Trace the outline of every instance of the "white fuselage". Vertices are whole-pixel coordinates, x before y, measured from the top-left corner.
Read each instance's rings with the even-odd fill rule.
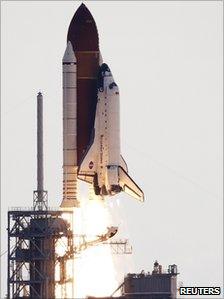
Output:
[[[120,120],[119,97],[119,91],[117,85],[115,84],[111,73],[106,71],[104,76],[102,92],[100,89],[98,92],[98,98],[96,114],[95,129],[95,133],[98,139],[98,154],[99,160],[97,164],[98,184],[101,189],[104,185],[106,188],[106,192],[111,193],[111,185],[118,185],[118,169],[120,158]]]
[[[96,196],[99,195],[103,198],[107,195],[111,196],[123,191],[129,194],[140,201],[144,201],[144,195],[142,191],[129,175],[126,163],[120,153],[120,119],[119,96],[119,90],[115,82],[107,64],[103,63],[99,66],[98,78],[97,101],[92,139],[89,143],[88,148],[82,158],[78,165],[77,156],[77,72],[76,59],[72,45],[69,41],[63,59],[63,199],[61,207],[79,207],[79,202],[77,198],[77,178],[86,182],[92,185]]]
[[[119,97],[119,91],[108,66],[104,63],[99,67],[98,84],[98,99],[96,108],[95,121],[92,139],[78,170],[78,178],[93,185],[95,194],[103,197],[107,195],[111,196],[123,191],[127,192],[132,196],[142,201],[144,200],[144,195],[142,191],[128,174],[127,166],[120,152],[120,120]]]

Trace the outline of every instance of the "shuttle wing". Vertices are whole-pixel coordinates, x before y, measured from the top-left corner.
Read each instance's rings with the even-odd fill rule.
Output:
[[[78,169],[78,178],[88,183],[92,184],[94,179],[94,176],[97,170],[98,156],[97,145],[98,139],[97,134],[99,123],[98,117],[99,115],[99,106],[97,103],[96,110],[94,128],[92,134],[92,136],[89,148],[87,149]]]
[[[78,169],[78,178],[89,183],[93,183],[93,178],[96,172],[97,168],[97,155],[95,143],[93,142],[92,144],[86,152],[86,153]]]
[[[144,200],[144,194],[143,192],[131,178],[125,171],[122,167],[119,167],[119,185],[124,189],[122,190],[138,200],[143,202]]]
[[[128,170],[127,164],[124,159],[122,155],[120,155],[120,165],[124,170],[127,174]]]
[[[78,178],[83,181],[88,182],[86,183],[92,184],[93,182],[94,177],[93,174],[87,174],[81,173],[83,174],[78,174]]]

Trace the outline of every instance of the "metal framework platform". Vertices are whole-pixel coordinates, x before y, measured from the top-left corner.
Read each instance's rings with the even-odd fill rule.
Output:
[[[8,212],[8,298],[55,298],[55,289],[57,284],[60,287],[61,297],[66,297],[66,284],[72,283],[72,275],[68,276],[65,270],[67,261],[73,259],[73,242],[72,231],[68,222],[62,218],[62,213],[69,213],[72,220],[72,212],[67,211],[49,210],[43,210],[43,211],[32,209],[27,210],[23,209],[13,209]],[[57,253],[57,246],[58,242],[63,242],[64,253],[60,254]],[[60,268],[57,276],[55,272],[56,266]]]

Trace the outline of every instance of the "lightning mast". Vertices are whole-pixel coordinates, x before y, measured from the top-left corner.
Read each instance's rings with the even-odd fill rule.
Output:
[[[41,92],[39,92],[37,96],[37,188],[38,189],[33,192],[33,202],[34,210],[47,210],[48,206],[48,195],[47,191],[44,190],[44,180],[43,159],[43,96]]]

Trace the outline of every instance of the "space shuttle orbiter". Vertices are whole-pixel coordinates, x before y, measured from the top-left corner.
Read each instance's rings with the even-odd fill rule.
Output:
[[[95,195],[108,196],[115,195],[120,192],[123,191],[129,194],[140,201],[144,201],[144,196],[143,192],[128,174],[128,169],[126,163],[120,153],[120,127],[119,104],[119,92],[118,87],[114,80],[108,65],[104,63],[99,67],[98,82],[98,96],[96,108],[94,128],[92,134],[92,138],[88,148],[82,160],[78,169],[78,178],[91,184],[93,183]]]

